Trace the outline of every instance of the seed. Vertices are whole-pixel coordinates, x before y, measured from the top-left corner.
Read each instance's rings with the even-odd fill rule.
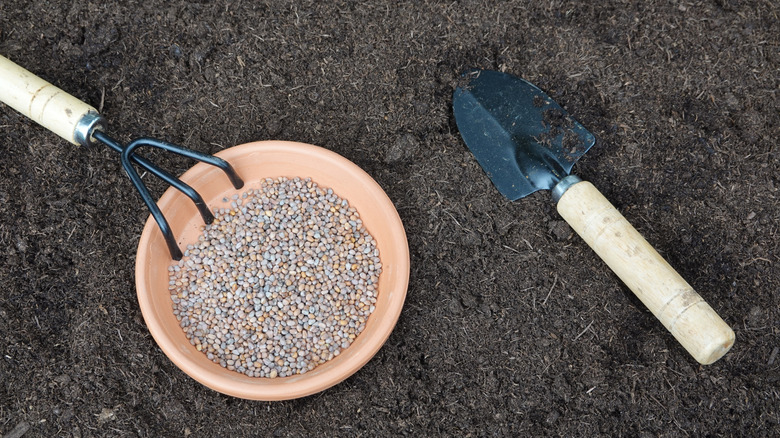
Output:
[[[340,354],[361,332],[376,303],[377,284],[381,269],[375,241],[366,230],[355,209],[329,189],[319,187],[311,179],[265,179],[259,187],[234,196],[229,208],[215,209],[215,222],[204,227],[197,243],[188,246],[183,260],[169,266],[169,287],[175,315],[189,340],[211,360],[229,369],[254,377],[283,377],[306,372]]]

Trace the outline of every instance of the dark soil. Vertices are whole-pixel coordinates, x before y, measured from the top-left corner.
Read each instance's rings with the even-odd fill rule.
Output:
[[[369,172],[393,199],[408,232],[412,269],[407,302],[394,333],[375,358],[348,380],[315,396],[284,402],[251,402],[215,393],[186,376],[167,359],[146,330],[134,293],[133,268],[136,245],[147,213],[111,150],[76,148],[6,107],[0,108],[0,433],[26,436],[452,436],[779,436],[780,432],[780,136],[780,7],[773,1],[437,2],[188,1],[127,1],[3,0],[0,4],[0,53],[101,109],[118,139],[151,135],[210,153],[252,140],[283,139],[316,144],[342,154]],[[738,340],[730,353],[712,366],[699,366],[557,215],[548,193],[540,192],[511,203],[497,192],[460,139],[451,113],[451,95],[461,71],[475,67],[508,71],[534,82],[598,137],[597,143],[573,170],[595,184],[733,327]],[[151,151],[149,157],[178,174],[192,163]],[[165,187],[149,180],[156,197]]]

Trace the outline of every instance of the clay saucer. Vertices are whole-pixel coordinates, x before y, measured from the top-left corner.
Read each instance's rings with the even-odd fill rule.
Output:
[[[338,154],[316,146],[301,143],[278,141],[262,141],[232,147],[215,154],[230,163],[245,181],[245,187],[237,192],[218,168],[200,163],[188,170],[181,178],[199,192],[212,209],[224,206],[223,199],[256,187],[266,178],[293,177],[310,178],[320,186],[329,188],[356,208],[367,230],[376,240],[382,266],[375,311],[371,314],[363,332],[340,355],[304,374],[287,377],[267,378],[250,377],[234,371],[230,371],[213,362],[191,345],[174,315],[168,285],[168,268],[172,262],[162,235],[151,217],[147,220],[139,242],[136,263],[136,285],[139,304],[147,326],[158,345],[174,364],[195,380],[216,391],[240,398],[271,401],[299,398],[322,391],[346,379],[367,363],[386,341],[398,320],[406,295],[410,267],[408,246],[403,225],[393,204],[379,185],[365,172],[356,165]],[[169,188],[158,202],[182,248],[197,241],[203,222],[192,202],[178,191]]]

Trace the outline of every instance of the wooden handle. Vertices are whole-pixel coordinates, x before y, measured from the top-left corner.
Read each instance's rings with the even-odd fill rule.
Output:
[[[734,332],[702,298],[655,250],[631,225],[603,195],[590,182],[578,182],[567,189],[561,197],[557,205],[559,213],[662,323],[697,361],[705,365],[713,363],[725,354],[733,345],[735,337]]]
[[[70,142],[74,144],[80,144],[76,134],[76,127],[87,113],[98,114],[94,108],[33,74],[4,57],[0,55],[0,100],[26,116]]]

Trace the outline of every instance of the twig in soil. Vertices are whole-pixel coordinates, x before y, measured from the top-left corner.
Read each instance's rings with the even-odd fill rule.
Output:
[[[586,327],[585,329],[576,336],[573,340],[573,342],[574,342],[589,330],[595,320],[592,320]]]
[[[740,267],[745,267],[750,265],[758,261],[763,261],[772,264],[772,261],[768,259],[760,257],[757,257],[752,259],[745,263],[740,263]]]
[[[769,366],[773,365],[777,356],[779,351],[780,351],[780,347],[775,347],[772,351],[769,358],[768,363]]]
[[[2,437],[4,438],[21,438],[30,428],[30,424],[25,421],[19,423],[7,434]]]
[[[544,306],[549,298],[551,294],[552,291],[556,285],[558,280],[558,276],[556,275],[555,275],[553,284],[548,292],[547,296],[545,298],[542,302],[541,305]]]
[[[449,211],[442,209],[446,214],[450,216],[457,226],[464,230],[469,231],[473,231],[461,225],[454,216]]]
[[[504,248],[514,252],[518,254],[521,254],[521,252],[516,249],[513,248],[507,245],[502,245]]]

